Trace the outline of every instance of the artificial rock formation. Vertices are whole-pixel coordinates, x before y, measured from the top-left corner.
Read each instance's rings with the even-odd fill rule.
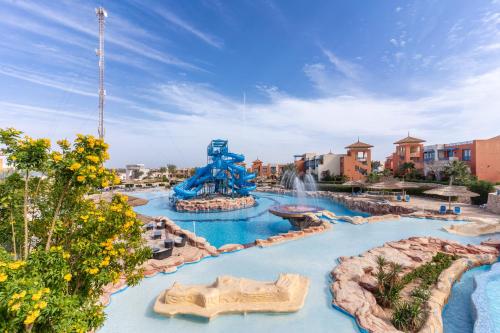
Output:
[[[308,291],[309,279],[297,274],[281,274],[275,282],[265,282],[229,276],[220,276],[212,285],[182,285],[176,282],[173,286],[160,294],[155,302],[154,311],[168,316],[173,316],[177,314],[188,314],[208,318],[212,318],[222,313],[274,312],[295,312],[302,308]]]
[[[184,212],[200,212],[221,211],[225,211],[236,210],[255,206],[256,202],[253,196],[243,196],[241,197],[221,197],[196,199],[180,200],[176,201],[176,207],[177,211]]]
[[[360,326],[370,332],[399,332],[391,323],[387,314],[377,303],[373,293],[377,286],[377,265],[376,260],[378,256],[383,256],[386,260],[400,264],[405,268],[401,274],[405,274],[430,261],[439,252],[456,255],[460,257],[447,269],[442,272],[437,283],[431,290],[431,296],[427,304],[429,311],[429,316],[420,332],[443,332],[441,318],[442,308],[446,304],[452,285],[466,270],[476,266],[493,263],[497,260],[499,252],[496,248],[484,245],[463,245],[457,242],[428,237],[414,237],[404,240],[389,242],[380,247],[375,248],[355,257],[339,257],[340,264],[332,271],[333,282],[331,288],[333,295],[333,304],[353,315]]]

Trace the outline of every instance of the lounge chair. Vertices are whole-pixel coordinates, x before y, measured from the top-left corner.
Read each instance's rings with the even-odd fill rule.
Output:
[[[155,248],[153,251],[153,259],[160,260],[166,259],[172,255],[173,248],[167,248],[163,249]]]
[[[446,214],[446,212],[447,210],[445,205],[441,205],[439,211],[440,214]]]
[[[408,202],[410,202],[410,195],[406,195],[405,197],[405,201]]]
[[[175,239],[174,244],[175,247],[181,247],[185,246],[187,240],[187,236],[185,234],[181,234]]]
[[[461,214],[461,207],[457,206],[455,207],[454,208],[454,214],[459,215]]]
[[[171,239],[168,238],[164,240],[164,244],[165,248],[173,248],[174,246],[174,241]]]
[[[146,225],[146,230],[153,230],[154,228],[154,224],[152,223],[150,223]]]
[[[161,237],[162,235],[160,230],[156,230],[156,232],[155,230],[152,237],[155,241],[157,239],[161,239]]]
[[[402,196],[399,194],[397,194],[396,199],[398,201],[402,201]]]

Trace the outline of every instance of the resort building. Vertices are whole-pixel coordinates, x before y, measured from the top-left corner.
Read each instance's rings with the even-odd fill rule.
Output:
[[[347,151],[346,155],[341,156],[340,161],[340,174],[346,177],[351,180],[361,180],[365,178],[371,171],[371,151],[372,145],[362,142],[358,140],[358,141],[346,147]]]
[[[335,154],[331,152],[325,154],[307,153],[300,155],[295,155],[295,165],[297,172],[301,172],[308,173],[314,176],[317,180],[321,181],[330,176],[344,176],[351,180],[361,180],[371,172],[371,148],[374,146],[362,142],[358,141],[346,147],[347,151],[345,154]]]
[[[407,137],[402,139],[395,142],[396,148],[395,152],[389,157],[387,159],[385,163],[385,169],[389,169],[392,170],[394,175],[399,174],[402,166],[406,163],[413,163],[415,170],[423,172],[424,166],[424,148],[423,144],[424,140],[418,138],[412,137],[408,134]]]
[[[443,168],[454,160],[462,161],[468,165],[472,174],[481,180],[487,180],[493,182],[500,182],[500,135],[489,139],[478,139],[470,141],[442,144],[430,145],[424,147],[424,172],[425,176],[433,176],[441,180]]]
[[[256,160],[252,162],[252,166],[250,168],[250,172],[251,172],[255,173],[257,177],[274,178],[279,178],[284,172],[285,165],[283,164],[273,164],[269,163],[267,164],[263,164],[263,162],[257,158]]]
[[[193,169],[187,168],[179,168],[175,170],[174,173],[175,178],[181,179],[188,178],[191,176],[192,170]]]
[[[149,169],[145,168],[145,164],[128,164],[130,165],[126,165],[126,180],[140,180],[144,179],[147,175],[149,171]]]

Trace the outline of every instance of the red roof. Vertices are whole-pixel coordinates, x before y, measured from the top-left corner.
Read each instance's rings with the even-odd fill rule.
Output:
[[[364,149],[371,148],[374,146],[366,143],[361,142],[358,138],[358,141],[352,144],[345,147],[347,149],[353,148]]]
[[[416,143],[422,143],[426,141],[418,138],[412,137],[408,135],[406,138],[399,140],[393,143],[395,144],[399,144]]]

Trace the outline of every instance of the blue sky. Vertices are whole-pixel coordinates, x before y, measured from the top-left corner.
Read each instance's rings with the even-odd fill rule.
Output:
[[[48,1],[0,0],[0,127],[13,126],[36,136],[73,138],[76,133],[97,133],[97,23],[94,8],[102,4],[109,13],[106,26],[106,139],[111,145],[111,166],[143,162],[152,167],[174,162],[181,167],[203,164],[207,143],[213,138],[228,138],[232,150],[246,154],[249,161],[258,158],[271,162],[287,162],[295,154],[305,152],[344,152],[344,147],[357,139],[374,144],[374,158],[383,159],[393,148],[392,143],[410,133],[432,144],[493,137],[500,134],[500,1],[437,0],[433,1],[280,1],[276,0],[122,1]]]

